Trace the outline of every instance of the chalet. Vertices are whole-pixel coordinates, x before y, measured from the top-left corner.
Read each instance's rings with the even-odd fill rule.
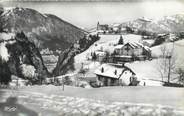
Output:
[[[117,45],[114,50],[115,54],[114,59],[115,57],[115,61],[126,62],[134,60],[143,60],[147,59],[151,57],[151,50],[149,49],[150,48],[139,43],[133,43],[129,42],[127,43],[126,43],[122,45]]]
[[[97,82],[99,86],[111,86],[126,85],[124,86],[129,85],[136,85],[138,82],[135,76],[135,73],[130,69],[126,67],[113,64],[103,64],[97,69],[96,69],[94,73],[96,74],[97,78]]]

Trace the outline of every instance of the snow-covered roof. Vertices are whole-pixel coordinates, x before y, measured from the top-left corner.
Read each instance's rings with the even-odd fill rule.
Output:
[[[97,54],[95,55],[102,56],[106,55],[106,52],[102,51],[98,51],[98,49],[95,53]]]
[[[115,27],[119,27],[121,24],[119,23],[115,23],[111,26]]]
[[[145,22],[151,22],[152,20],[146,17],[142,17],[138,19]]]
[[[158,36],[164,36],[169,35],[164,33],[162,34],[158,34]]]
[[[115,49],[120,49],[125,45],[120,44],[122,45],[119,45],[115,46]]]
[[[126,70],[128,70],[128,68],[126,68],[114,65],[110,64],[102,64],[97,70],[96,69],[94,73],[97,75],[101,75],[107,77],[113,78],[117,79],[120,78],[121,74]],[[102,73],[102,69],[103,67],[103,71]]]
[[[152,50],[147,46],[143,46],[145,50],[150,51]]]
[[[78,73],[68,73],[70,74],[61,75],[54,78],[61,79],[64,77],[70,77],[76,75]]]
[[[123,47],[128,45],[134,49],[137,48],[144,48],[146,50],[150,50],[150,48],[146,46],[143,45],[143,44],[135,42],[128,42],[122,45],[119,45],[115,46],[115,49],[121,49]]]
[[[132,58],[132,56],[126,55],[118,55],[114,57],[125,58]]]

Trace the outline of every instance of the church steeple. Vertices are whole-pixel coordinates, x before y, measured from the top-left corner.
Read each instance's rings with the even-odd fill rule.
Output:
[[[99,29],[100,24],[98,20],[97,26],[97,30],[99,30]]]

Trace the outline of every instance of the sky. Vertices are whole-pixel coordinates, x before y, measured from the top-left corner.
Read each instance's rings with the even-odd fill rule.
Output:
[[[36,10],[42,13],[46,13],[53,14],[79,27],[84,28],[90,28],[96,26],[97,22],[104,23],[112,24],[113,23],[121,23],[127,21],[133,20],[137,18],[143,17],[154,18],[160,18],[164,16],[168,16],[176,14],[183,14],[184,12],[184,0],[125,0],[122,2],[1,2],[4,6],[9,7],[15,7],[15,6],[31,8]]]

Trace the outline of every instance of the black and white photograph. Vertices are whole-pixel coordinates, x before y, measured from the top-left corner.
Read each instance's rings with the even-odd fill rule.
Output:
[[[184,116],[184,0],[0,0],[0,116]]]

